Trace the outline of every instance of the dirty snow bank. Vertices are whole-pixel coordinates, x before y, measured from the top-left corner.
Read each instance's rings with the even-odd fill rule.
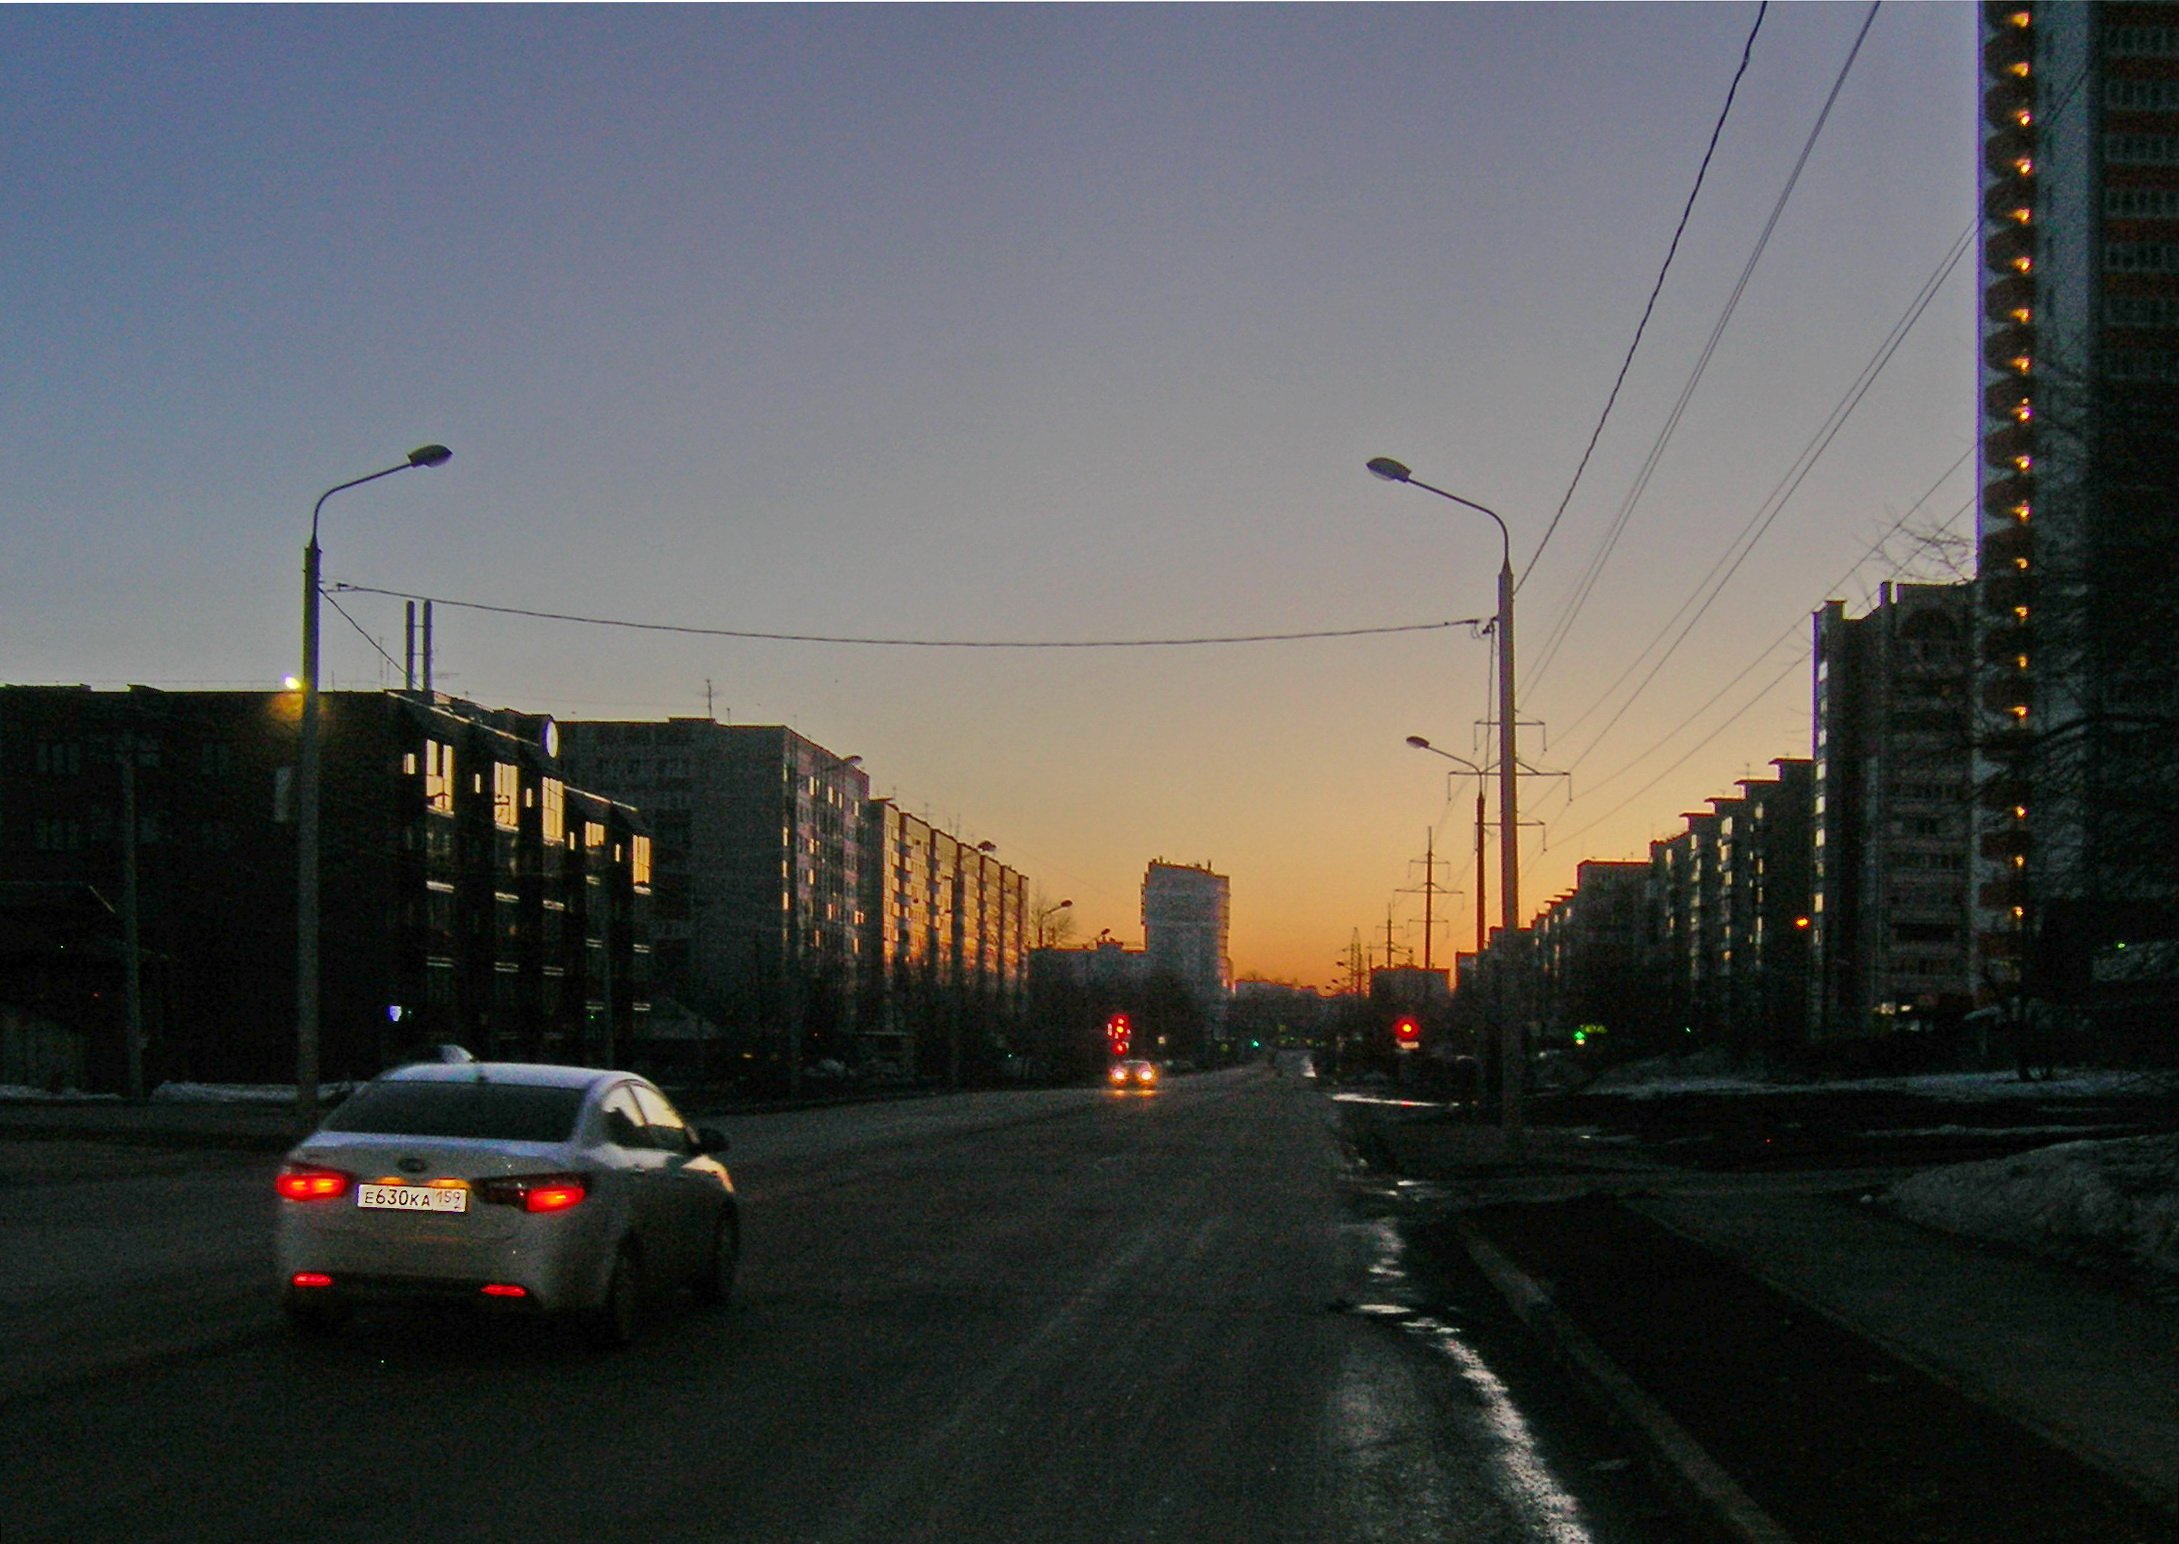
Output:
[[[2070,1263],[2102,1268],[2122,1266],[2179,1277],[2179,1135],[2160,1135],[2117,1140],[2070,1142],[2004,1158],[1927,1170],[1891,1185],[1885,1200],[1903,1216],[1950,1232],[2011,1245]]]

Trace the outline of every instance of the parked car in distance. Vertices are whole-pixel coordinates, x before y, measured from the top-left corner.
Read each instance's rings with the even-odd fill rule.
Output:
[[[684,1286],[712,1305],[730,1300],[738,1267],[741,1223],[730,1173],[717,1157],[727,1142],[709,1128],[690,1128],[658,1087],[631,1073],[516,1063],[431,1061],[401,1066],[358,1088],[287,1155],[277,1178],[277,1286],[285,1312],[303,1330],[333,1330],[364,1303],[435,1300],[577,1319],[603,1344],[628,1344],[651,1303]]]

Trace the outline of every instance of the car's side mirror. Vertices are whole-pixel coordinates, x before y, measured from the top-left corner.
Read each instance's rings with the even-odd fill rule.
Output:
[[[728,1138],[714,1127],[700,1126],[695,1129],[697,1151],[701,1153],[725,1152],[729,1146]]]

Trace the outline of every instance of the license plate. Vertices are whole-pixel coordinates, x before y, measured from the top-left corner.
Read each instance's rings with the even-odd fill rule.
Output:
[[[467,1189],[364,1183],[357,1187],[357,1205],[362,1208],[438,1213],[466,1211],[469,1196]]]

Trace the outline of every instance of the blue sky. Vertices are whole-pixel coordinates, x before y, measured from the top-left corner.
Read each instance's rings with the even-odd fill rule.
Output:
[[[1774,205],[1866,12],[1861,5],[1773,5],[1628,383],[1552,541],[1537,555],[1633,335],[1756,12],[1751,4],[1277,7],[11,7],[0,11],[0,159],[8,301],[0,332],[0,680],[265,685],[296,669],[300,551],[317,494],[439,440],[455,460],[335,496],[323,532],[330,580],[496,605],[745,631],[997,641],[1081,641],[1334,630],[1487,615],[1499,550],[1488,521],[1362,472],[1377,453],[1505,515],[1521,569],[1524,759],[1574,775],[1529,787],[1524,891],[1533,908],[1567,885],[1581,857],[1626,858],[1776,755],[1807,754],[1806,617],[1826,597],[1941,571],[1878,537],[1938,486],[1910,527],[1969,528],[1975,383],[1974,257],[1964,260],[1688,641],[1625,712],[1609,688],[1773,492],[1975,215],[1975,14],[1969,5],[1886,5],[1704,378],[1563,646],[1547,651]],[[1237,966],[1321,983],[1357,929],[1420,951],[1420,851],[1434,825],[1464,887],[1467,809],[1409,732],[1468,755],[1489,695],[1488,645],[1461,631],[1195,649],[967,651],[787,644],[581,627],[441,608],[438,684],[476,699],[573,717],[699,715],[788,724],[868,766],[879,791],[999,848],[1092,931],[1139,934],[1138,881],[1150,858],[1210,863],[1233,876]],[[328,611],[326,668],[337,685],[397,684],[368,641]],[[398,658],[401,603],[347,594],[341,604]],[[1438,954],[1473,936],[1466,896],[1439,900]]]

